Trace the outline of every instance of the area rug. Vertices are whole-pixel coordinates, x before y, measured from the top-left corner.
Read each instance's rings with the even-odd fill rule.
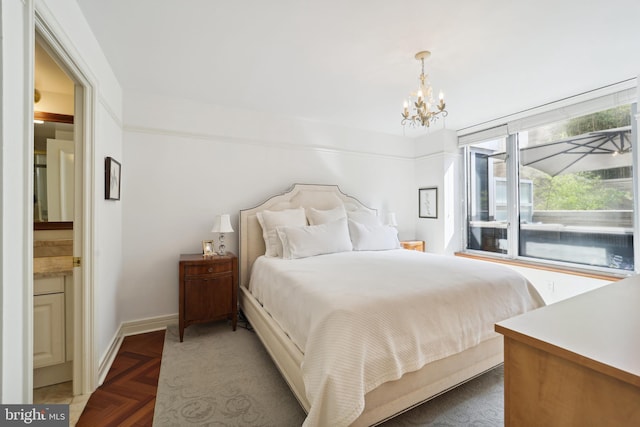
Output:
[[[240,327],[234,332],[228,324],[220,323],[193,325],[186,329],[183,343],[179,342],[177,326],[170,326],[166,332],[153,425],[158,427],[171,426],[217,426],[240,427],[263,426],[286,427],[300,426],[304,420],[305,414],[254,332]],[[384,423],[384,427],[407,426],[503,426],[503,371],[501,366],[463,385]]]

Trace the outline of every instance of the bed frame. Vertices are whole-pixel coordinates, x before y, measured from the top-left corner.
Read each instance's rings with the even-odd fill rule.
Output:
[[[301,368],[303,354],[280,328],[248,290],[251,268],[256,258],[265,253],[265,247],[261,229],[255,213],[264,210],[280,210],[300,207],[322,209],[330,209],[342,204],[347,211],[366,211],[376,213],[375,209],[368,208],[355,198],[342,193],[337,186],[297,184],[284,193],[270,198],[258,206],[240,211],[239,233],[240,241],[240,265],[239,269],[240,287],[239,300],[240,308],[260,339],[304,410],[308,412],[310,405],[306,397]],[[398,380],[385,383],[365,395],[365,410],[352,426],[368,426],[380,423],[428,400],[499,365],[503,360],[503,341],[500,335],[479,345],[444,359],[430,363],[418,371],[408,373]]]

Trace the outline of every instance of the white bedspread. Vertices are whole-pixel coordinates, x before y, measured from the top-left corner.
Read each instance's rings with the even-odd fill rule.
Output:
[[[375,252],[346,252],[293,260],[259,257],[254,264],[249,287],[252,293],[304,353],[302,368],[306,394],[311,406],[304,426],[348,426],[363,411],[365,394],[385,382],[398,379],[405,373],[419,369],[429,362],[460,352],[496,335],[493,328],[497,322],[545,304],[533,286],[523,277],[507,267],[458,257],[436,255],[400,249]]]

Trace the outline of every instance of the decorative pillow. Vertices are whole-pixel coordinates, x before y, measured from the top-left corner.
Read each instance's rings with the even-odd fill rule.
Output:
[[[332,209],[326,210],[320,210],[313,208],[309,208],[307,211],[307,218],[310,225],[316,225],[323,224],[329,222],[335,221],[342,218],[346,218],[347,214],[343,205],[340,205]]]
[[[282,257],[282,245],[276,231],[276,227],[281,226],[305,226],[307,222],[304,208],[298,208],[296,209],[289,209],[278,211],[273,211],[265,210],[257,213],[257,218],[263,230],[263,238],[265,242],[265,256],[270,257]]]
[[[282,243],[283,251],[283,259],[292,259],[301,258],[331,253],[351,251],[352,247],[346,217],[335,221],[317,225],[301,226],[296,227],[288,226],[283,226],[275,227]]]
[[[353,250],[359,251],[370,250],[387,250],[400,248],[400,243],[398,239],[397,230],[391,226],[383,225],[377,225],[370,227],[349,219],[348,226],[353,246]]]
[[[366,226],[371,227],[377,226],[381,224],[380,220],[375,213],[364,211],[349,211],[347,213],[348,219],[357,222]]]

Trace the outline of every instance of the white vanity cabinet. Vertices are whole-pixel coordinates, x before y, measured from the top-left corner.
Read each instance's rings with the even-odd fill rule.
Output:
[[[34,369],[66,362],[65,361],[65,296],[64,292],[65,284],[65,276],[34,279]]]
[[[73,344],[72,330],[73,272],[72,240],[67,238],[49,238],[45,240],[34,240],[34,285],[33,348],[34,388],[72,380],[72,366]],[[39,231],[38,237],[49,236]]]

